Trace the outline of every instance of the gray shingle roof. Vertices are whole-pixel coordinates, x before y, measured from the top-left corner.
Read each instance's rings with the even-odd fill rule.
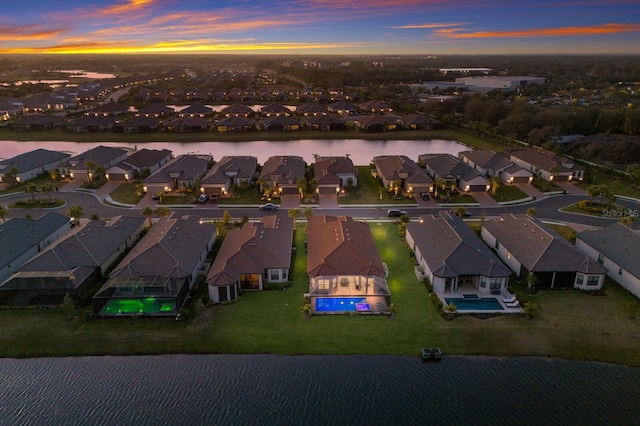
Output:
[[[62,164],[62,166],[73,166],[74,169],[83,170],[85,169],[85,163],[88,161],[92,161],[99,165],[104,165],[127,153],[127,151],[123,149],[104,146],[97,146],[85,152],[72,157],[69,160]]]
[[[246,179],[250,180],[253,176],[257,167],[257,158],[252,156],[224,156],[212,167],[202,180],[202,184],[224,184],[232,177],[239,179]]]
[[[509,159],[502,155],[490,150],[476,150],[472,151],[463,151],[458,154],[468,159],[480,168],[497,170],[510,165],[513,164]]]
[[[174,158],[146,179],[143,181],[146,183],[163,183],[170,182],[172,179],[171,175],[176,174],[178,180],[189,180],[204,176],[208,164],[208,160],[199,157],[187,155],[181,155],[181,156]]]
[[[110,275],[110,278],[119,277],[150,277],[183,278],[189,276],[196,267],[203,252],[208,249],[208,243],[215,237],[216,227],[200,223],[200,216],[183,216],[179,217],[162,218],[157,222],[119,264]]]
[[[69,223],[69,218],[54,212],[50,212],[36,219],[13,218],[0,225],[0,240],[2,243],[2,249],[0,249],[0,268],[9,264],[21,255],[26,252],[56,230]]]
[[[487,277],[507,277],[512,273],[474,232],[459,217],[450,215],[446,212],[442,212],[440,216],[431,215],[422,217],[420,223],[410,223],[406,225],[407,233],[410,234],[428,266],[434,275],[444,277],[455,277],[461,275],[483,275]]]
[[[398,155],[394,156],[378,156],[374,157],[373,162],[377,167],[383,178],[389,181],[394,181],[401,180],[400,175],[407,172],[406,183],[417,183],[432,184],[433,180],[428,175],[425,170],[419,167],[414,161],[403,155]]]
[[[583,254],[563,238],[537,220],[526,215],[501,214],[499,219],[485,221],[482,226],[488,230],[526,269],[532,272],[544,272],[561,271],[605,274],[606,270]]]
[[[273,180],[280,184],[295,184],[298,178],[305,177],[306,165],[302,157],[296,156],[273,156],[266,161],[260,174],[260,179],[264,181],[271,181]]]
[[[636,277],[640,279],[640,234],[634,231],[620,223],[617,222],[605,228],[594,230],[585,230],[578,234],[577,238],[581,240],[611,260]]]
[[[11,158],[0,161],[0,173],[15,166],[19,172],[23,172],[35,169],[57,161],[62,161],[70,157],[70,154],[40,148]]]

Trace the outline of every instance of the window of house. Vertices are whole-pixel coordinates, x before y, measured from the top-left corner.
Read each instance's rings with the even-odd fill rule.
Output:
[[[481,277],[480,283],[480,287],[482,288],[486,288],[486,279],[485,277]]]
[[[597,262],[602,265],[604,264],[604,259],[605,259],[603,255],[601,254],[599,254],[598,257]]]
[[[577,274],[576,283],[579,285],[583,285],[584,281],[584,275],[582,274]]]
[[[623,275],[623,271],[622,268],[619,268],[618,273],[619,276],[622,276]]]
[[[500,289],[502,286],[502,280],[500,279],[491,279],[490,284],[490,289],[494,290],[495,289]]]
[[[270,280],[273,281],[279,280],[280,276],[279,271],[277,270],[270,270]]]
[[[597,286],[599,283],[599,276],[595,276],[589,276],[587,280],[587,286]]]
[[[496,239],[494,246],[495,249],[498,250],[499,250],[499,245],[500,247],[499,241]]]

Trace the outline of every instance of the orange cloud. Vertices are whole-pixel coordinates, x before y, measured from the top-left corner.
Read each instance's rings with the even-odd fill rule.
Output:
[[[104,16],[119,15],[145,9],[146,8],[153,5],[154,0],[126,0],[125,4],[117,4],[98,9],[93,12]]]
[[[424,24],[413,24],[398,26],[393,26],[389,28],[404,29],[429,29],[440,28],[451,27],[464,26],[469,24],[467,23],[428,23]]]
[[[546,37],[584,36],[621,33],[628,32],[635,32],[640,31],[640,24],[622,24],[608,23],[598,26],[579,26],[552,28],[531,29],[504,31],[487,31],[465,32],[461,29],[443,29],[434,31],[434,35],[458,39],[506,38]]]
[[[13,27],[4,27],[0,26],[0,41],[4,41],[47,40],[58,37],[68,30],[63,29],[33,29],[26,27],[21,27],[17,28]]]

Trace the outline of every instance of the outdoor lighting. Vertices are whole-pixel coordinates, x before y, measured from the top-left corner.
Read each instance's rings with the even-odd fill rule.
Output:
[[[170,188],[165,186],[164,188],[165,192],[171,191],[170,190]]]
[[[514,179],[513,177],[510,177],[509,180],[510,183],[513,183]]]
[[[144,186],[143,185],[143,190],[144,192],[148,192],[148,187]]]
[[[533,179],[532,175],[530,178],[529,176],[529,183],[532,183]]]
[[[554,176],[552,175],[549,176],[549,181],[553,181]]]
[[[74,174],[72,173],[70,173],[70,178],[73,179],[74,178]]]
[[[490,189],[490,185],[486,185],[486,191],[489,191]],[[467,190],[468,192],[468,189]]]
[[[465,187],[465,191],[468,192],[470,190],[470,186],[468,185],[466,186]]]
[[[105,174],[106,181],[107,180],[109,180],[109,174]],[[128,180],[126,175],[125,174],[125,178]]]

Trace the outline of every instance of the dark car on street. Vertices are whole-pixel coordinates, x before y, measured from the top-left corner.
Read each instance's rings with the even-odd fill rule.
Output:
[[[260,206],[260,210],[270,211],[274,211],[278,209],[278,206],[275,204],[271,203],[267,203]]]
[[[387,212],[387,216],[390,217],[399,217],[405,215],[407,215],[407,212],[402,210],[396,209],[389,209]]]

